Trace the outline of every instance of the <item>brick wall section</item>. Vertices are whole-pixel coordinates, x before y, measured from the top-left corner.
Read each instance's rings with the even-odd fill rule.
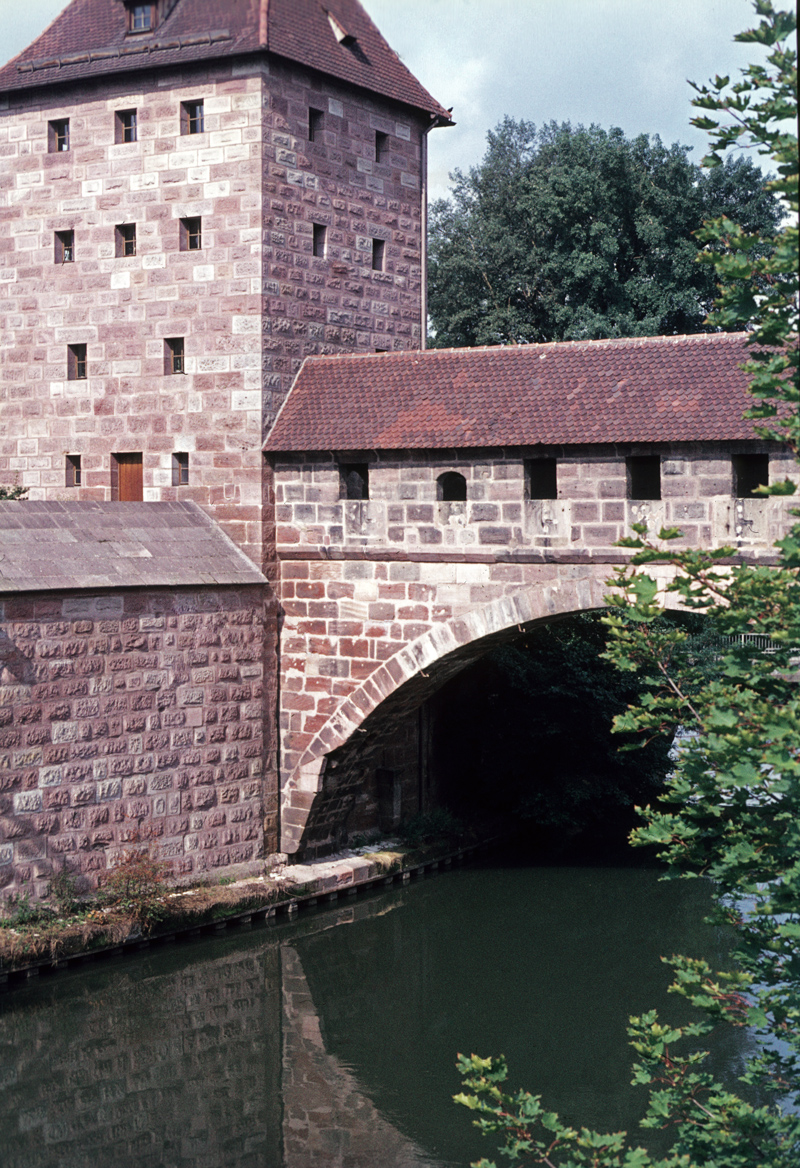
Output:
[[[652,528],[673,524],[683,527],[692,546],[736,544],[746,553],[766,555],[789,524],[789,500],[732,499],[731,450],[700,448],[662,450],[662,500],[640,504],[626,498],[626,451],[560,451],[557,500],[535,501],[524,498],[524,452],[482,452],[478,457],[411,454],[400,457],[372,453],[369,501],[341,501],[338,465],[329,457],[275,457],[274,480],[280,603],[285,613],[281,647],[282,849],[307,848],[309,824],[328,842],[335,842],[345,814],[362,828],[365,814],[378,812],[377,784],[362,777],[363,792],[326,770],[322,760],[350,739],[391,693],[449,653],[475,652],[468,647],[500,627],[515,627],[559,613],[602,606],[611,561],[621,558],[613,542],[630,532],[630,524],[647,518]],[[441,504],[436,501],[437,475],[455,469],[467,478],[467,504]],[[773,479],[785,476],[792,463],[776,457],[770,467]],[[363,741],[380,731],[373,718]]]
[[[143,452],[144,500],[191,499],[208,508],[258,565],[262,563],[262,440],[300,364],[308,353],[420,347],[421,133],[420,115],[274,60],[197,66],[0,99],[0,482],[22,482],[34,498],[111,498],[111,453]],[[185,337],[186,374],[164,375],[164,338]],[[181,135],[181,102],[204,100],[205,132]],[[115,144],[114,114],[121,109],[137,110],[138,142]],[[48,121],[69,118],[70,150],[48,154]],[[201,217],[202,250],[180,251],[180,219]],[[67,345],[87,345],[87,379],[68,380]],[[136,256],[115,257],[115,225],[136,224]],[[75,262],[55,264],[54,232],[74,230]],[[189,453],[190,485],[172,486],[172,452]],[[65,455],[82,456],[82,487],[66,488]],[[312,256],[313,223],[327,227],[326,257]],[[323,128],[313,143],[308,140],[309,105],[323,110]],[[372,238],[385,240],[385,271],[372,271]],[[387,160],[375,162],[375,130],[388,134]]]
[[[43,895],[50,872],[64,864],[92,885],[141,829],[154,836],[177,877],[199,874],[233,863],[251,860],[275,848],[275,786],[270,737],[271,702],[264,700],[263,685],[275,671],[274,614],[266,608],[263,588],[242,587],[44,595],[26,594],[1,601],[0,686],[0,882],[5,893],[22,890]]]

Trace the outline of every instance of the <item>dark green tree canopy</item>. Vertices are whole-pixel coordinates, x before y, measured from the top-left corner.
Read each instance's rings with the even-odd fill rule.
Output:
[[[467,174],[455,170],[451,198],[437,201],[431,209],[429,240],[429,309],[437,348],[702,332],[716,292],[714,270],[694,263],[701,245],[693,235],[705,219],[726,215],[752,234],[773,235],[782,217],[777,199],[765,189],[762,173],[748,158],[738,157],[709,172],[689,161],[689,146],[664,146],[658,136],[627,138],[621,130],[552,123],[537,130],[535,124],[506,117],[490,135],[484,161]]]

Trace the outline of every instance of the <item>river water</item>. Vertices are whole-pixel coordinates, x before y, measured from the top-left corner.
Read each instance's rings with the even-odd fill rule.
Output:
[[[625,1035],[627,1016],[655,1006],[669,1019],[681,1018],[681,1003],[665,993],[670,973],[658,958],[677,951],[725,961],[725,938],[701,922],[710,904],[702,881],[663,883],[650,868],[507,866],[498,858],[303,916],[297,923],[256,927],[157,949],[46,978],[0,997],[0,1164],[5,1168],[403,1168],[462,1168],[496,1147],[470,1127],[470,1113],[450,1101],[460,1084],[454,1066],[456,1051],[506,1054],[513,1084],[538,1092],[570,1122],[612,1130],[635,1128],[646,1101],[642,1089],[629,1087],[631,1054]],[[733,1074],[744,1054],[745,1036],[731,1036],[714,1047],[716,1071]]]

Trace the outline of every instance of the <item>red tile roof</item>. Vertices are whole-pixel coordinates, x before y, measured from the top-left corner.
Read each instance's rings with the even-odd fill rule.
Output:
[[[754,439],[754,425],[741,417],[752,401],[747,392],[749,377],[738,367],[749,357],[745,334],[703,334],[695,335],[504,347],[307,358],[263,448],[268,451],[463,448],[467,447],[604,443],[660,443]]]
[[[180,64],[268,50],[273,53],[448,121],[450,116],[405,67],[356,0],[292,0],[179,0],[163,9],[168,15],[152,33],[130,35],[126,33],[126,14],[124,0],[73,0],[32,44],[0,70],[0,91],[16,90],[128,70]],[[328,10],[355,43],[349,46],[339,42],[328,20]]]

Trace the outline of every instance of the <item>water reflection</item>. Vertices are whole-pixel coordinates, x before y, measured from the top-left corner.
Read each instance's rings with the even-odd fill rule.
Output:
[[[449,1100],[459,1084],[453,1067],[455,1049],[506,1053],[516,1082],[545,1093],[547,1102],[575,1121],[608,1128],[635,1127],[645,1099],[629,1087],[630,1052],[624,1035],[627,1014],[656,1005],[674,1019],[678,1004],[664,999],[669,975],[658,955],[678,950],[724,959],[722,939],[700,924],[708,898],[701,883],[663,885],[652,872],[605,869],[510,869],[462,870],[283,926],[196,942],[66,974],[9,994],[0,1001],[0,1160],[5,1168],[152,1168],[378,1168],[451,1168],[492,1151]],[[728,1044],[723,1057],[734,1061],[742,1053]]]

